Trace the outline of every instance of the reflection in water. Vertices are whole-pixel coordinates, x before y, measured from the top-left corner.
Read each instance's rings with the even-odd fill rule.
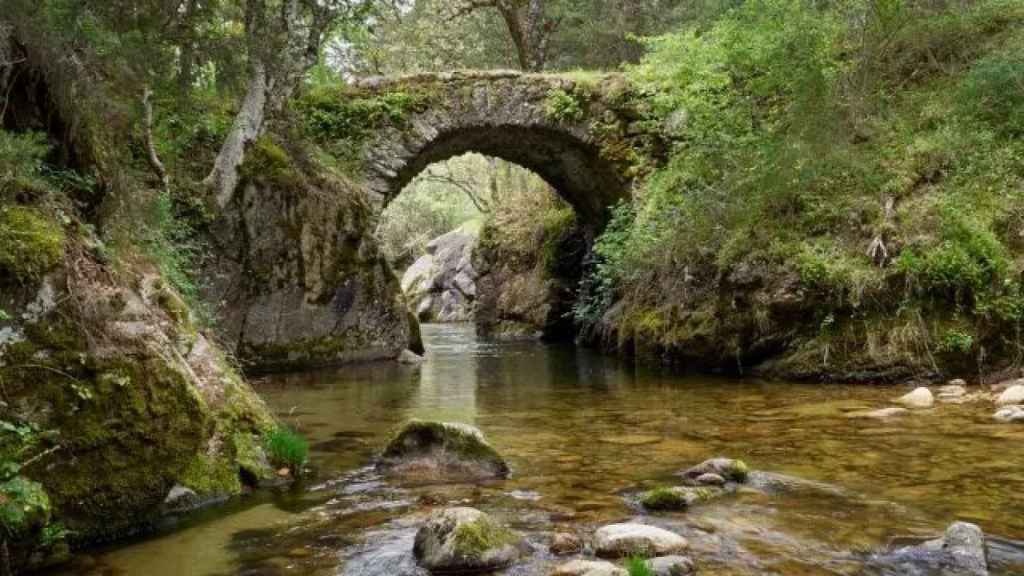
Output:
[[[750,491],[680,514],[642,518],[686,535],[704,574],[861,574],[867,557],[898,538],[919,539],[937,534],[956,518],[975,522],[999,538],[989,549],[997,574],[1024,574],[1019,541],[1024,539],[1024,477],[1019,473],[1024,427],[993,424],[990,403],[948,405],[893,421],[850,419],[851,412],[884,406],[903,389],[805,385],[717,379],[636,371],[615,360],[571,347],[549,347],[527,342],[497,344],[477,342],[469,326],[426,326],[428,361],[417,367],[377,364],[264,379],[257,387],[280,416],[310,437],[315,478],[297,491],[240,502],[235,514],[215,512],[167,534],[101,554],[93,572],[78,567],[75,574],[215,575],[340,574],[355,576],[418,574],[409,551],[415,528],[433,503],[468,502],[511,522],[537,545],[532,559],[505,574],[545,574],[553,561],[544,550],[545,537],[557,529],[588,534],[600,524],[641,515],[629,497],[642,488],[672,481],[672,473],[714,455],[744,458],[754,468],[815,481],[777,490]],[[366,466],[394,428],[413,417],[466,422],[480,427],[514,468],[512,479],[484,485],[397,486]]]

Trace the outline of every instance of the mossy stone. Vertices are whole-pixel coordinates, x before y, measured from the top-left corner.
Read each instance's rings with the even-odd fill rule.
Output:
[[[37,208],[22,206],[8,206],[0,208],[0,278],[6,276],[22,283],[28,283],[39,279],[58,265],[63,257],[66,237],[60,224]]]

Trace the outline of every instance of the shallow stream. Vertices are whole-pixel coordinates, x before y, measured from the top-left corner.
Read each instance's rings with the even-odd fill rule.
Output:
[[[492,513],[527,535],[535,550],[530,559],[503,574],[543,576],[557,561],[547,553],[546,544],[553,531],[574,531],[585,538],[603,523],[636,518],[684,533],[702,574],[899,574],[870,559],[895,543],[933,537],[958,518],[979,524],[990,537],[989,558],[993,574],[1024,575],[1024,426],[993,423],[991,402],[950,404],[889,421],[849,418],[852,412],[883,407],[908,388],[807,385],[673,375],[637,370],[587,350],[527,342],[495,344],[477,341],[470,325],[424,326],[428,356],[422,367],[379,364],[262,379],[256,386],[280,417],[300,429],[311,441],[312,478],[288,492],[259,494],[169,525],[161,533],[86,557],[63,574],[157,576],[418,575],[411,553],[414,530],[433,506],[455,503],[471,505]],[[413,417],[470,423],[480,428],[514,469],[509,480],[481,485],[401,486],[378,476],[369,464],[395,427]],[[751,468],[808,480],[776,492],[745,491],[678,514],[647,516],[632,504],[631,495],[641,488],[671,483],[672,473],[718,455],[744,459]]]

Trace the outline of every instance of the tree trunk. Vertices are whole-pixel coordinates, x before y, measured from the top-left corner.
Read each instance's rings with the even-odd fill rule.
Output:
[[[245,97],[239,111],[215,161],[214,167],[203,183],[214,188],[217,205],[222,208],[228,205],[232,199],[239,181],[238,170],[244,159],[246,146],[255,140],[261,135],[267,107],[268,93],[273,84],[263,63],[257,59],[252,62],[252,70]]]

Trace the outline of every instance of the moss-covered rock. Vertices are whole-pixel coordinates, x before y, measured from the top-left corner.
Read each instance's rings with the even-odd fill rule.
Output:
[[[508,465],[498,453],[485,439],[480,429],[464,424],[413,420],[394,435],[382,452],[378,464],[381,469],[394,473],[421,479],[437,479],[453,477],[496,478],[506,478],[510,472]]]
[[[699,485],[717,485],[720,479],[730,482],[742,483],[747,481],[750,473],[749,467],[741,460],[726,458],[714,458],[705,461],[680,473],[681,476],[691,483]]]
[[[421,566],[435,573],[473,573],[490,572],[507,566],[520,557],[519,545],[523,538],[481,511],[470,508],[449,508],[434,513],[417,533],[414,545],[414,555]]]
[[[246,368],[255,371],[291,370],[369,360],[395,359],[405,348],[420,349],[418,323],[409,316],[398,281],[374,239],[372,213],[361,190],[309,159],[301,146],[292,147],[268,136],[253,144],[241,171],[241,187],[214,228],[215,257],[209,261],[206,299],[218,317],[217,331]]]
[[[714,499],[725,492],[721,488],[707,487],[696,487],[682,486],[680,487],[659,487],[644,493],[640,497],[640,503],[646,509],[656,511],[680,511],[688,509],[692,505]]]
[[[51,519],[65,527],[72,543],[81,544],[111,539],[149,528],[162,514],[164,500],[173,486],[186,486],[206,501],[240,493],[240,461],[252,458],[238,447],[257,440],[274,422],[264,404],[228,363],[221,351],[193,326],[189,309],[156,273],[139,260],[121,266],[116,274],[80,247],[83,237],[61,239],[61,255],[44,257],[52,266],[47,274],[29,282],[0,285],[0,307],[12,313],[0,323],[0,377],[7,395],[2,420],[22,423],[28,429],[41,431],[31,453],[42,457],[23,469],[22,476],[45,493]],[[48,526],[33,540],[19,543],[16,559],[27,560],[54,530]]]

